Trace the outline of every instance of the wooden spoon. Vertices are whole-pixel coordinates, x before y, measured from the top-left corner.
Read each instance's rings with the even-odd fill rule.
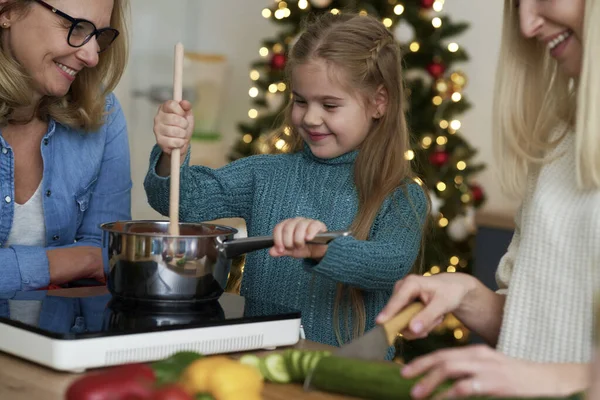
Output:
[[[172,149],[171,157],[170,186],[170,213],[169,234],[177,236],[179,235],[179,205],[180,183],[180,148]],[[181,43],[177,43],[175,47],[174,68],[174,77],[173,82],[174,86],[173,93],[173,98],[176,102],[180,102],[182,99],[182,82],[183,66],[184,48]]]

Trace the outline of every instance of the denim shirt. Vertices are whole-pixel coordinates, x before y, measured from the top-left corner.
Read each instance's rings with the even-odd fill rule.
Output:
[[[104,125],[96,132],[86,132],[67,127],[50,120],[47,132],[40,145],[43,162],[42,188],[44,217],[46,229],[46,247],[24,246],[15,245],[8,248],[2,247],[9,235],[13,221],[14,211],[14,153],[0,133],[0,292],[37,289],[49,285],[49,263],[46,253],[49,248],[83,246],[102,247],[102,232],[98,225],[106,222],[131,219],[131,183],[129,146],[125,119],[119,103],[114,94],[106,97],[106,117]]]

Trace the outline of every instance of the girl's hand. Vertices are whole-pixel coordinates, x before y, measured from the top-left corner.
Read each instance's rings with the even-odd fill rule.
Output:
[[[326,245],[320,245],[306,244],[306,242],[314,239],[315,235],[321,232],[326,232],[327,228],[325,224],[319,221],[303,218],[295,218],[282,221],[275,226],[273,234],[274,245],[270,250],[270,255],[274,257],[288,256],[296,258],[309,258],[319,260],[324,256],[328,246]]]
[[[463,301],[476,285],[476,279],[470,275],[459,273],[444,273],[427,277],[416,275],[410,275],[396,283],[393,295],[375,321],[380,324],[390,319],[415,300],[420,300],[425,304],[425,308],[418,313],[411,321],[408,328],[402,332],[403,336],[409,340],[426,337],[437,325],[442,322],[445,314],[456,311],[461,305]]]
[[[178,103],[172,99],[164,103],[160,106],[154,119],[154,132],[157,143],[164,153],[170,156],[173,149],[179,148],[181,152],[181,158],[180,163],[184,161],[194,128],[194,120],[192,112],[192,106],[189,101],[185,100]]]
[[[411,394],[414,399],[428,398],[440,384],[448,380],[455,381],[450,388],[438,394],[434,399],[484,396],[503,397],[550,397],[568,395],[577,390],[578,386],[585,385],[585,375],[588,365],[562,364],[543,364],[511,358],[487,346],[477,345],[465,347],[441,350],[416,359],[404,367],[401,371],[402,377],[413,378],[424,375],[412,388]]]

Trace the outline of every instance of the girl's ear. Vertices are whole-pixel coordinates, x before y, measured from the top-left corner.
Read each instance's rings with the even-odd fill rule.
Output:
[[[384,86],[380,85],[377,89],[373,97],[372,102],[373,107],[372,114],[372,118],[377,119],[381,118],[385,113],[387,108],[388,102],[389,96],[388,98],[388,93]]]

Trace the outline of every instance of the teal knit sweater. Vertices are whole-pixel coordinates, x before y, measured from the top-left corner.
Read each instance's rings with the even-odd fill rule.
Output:
[[[419,251],[422,231],[421,227],[426,217],[427,200],[420,186],[412,182],[395,191],[383,204],[372,227],[370,240],[362,241],[349,237],[338,238],[330,243],[326,254],[320,262],[283,257],[273,259],[266,249],[247,254],[240,295],[266,300],[301,311],[303,326],[308,340],[337,346],[333,316],[337,282],[364,289],[367,331],[373,327],[376,316],[389,299],[396,281],[403,278],[411,269]],[[180,171],[180,220],[186,222],[210,221],[218,218],[241,217],[246,221],[249,236],[271,235],[276,224],[288,218],[303,217],[322,221],[331,230],[348,230],[355,216],[358,205],[357,191],[353,182],[353,167],[358,152],[354,151],[333,159],[318,159],[305,145],[305,150],[296,154],[252,156],[238,160],[218,169],[189,165],[189,155]],[[150,206],[165,216],[169,214],[169,178],[159,177],[155,171],[161,151],[156,145],[151,154],[149,170],[144,183]],[[345,323],[341,323],[342,333],[346,332]],[[340,315],[345,315],[341,306]]]

